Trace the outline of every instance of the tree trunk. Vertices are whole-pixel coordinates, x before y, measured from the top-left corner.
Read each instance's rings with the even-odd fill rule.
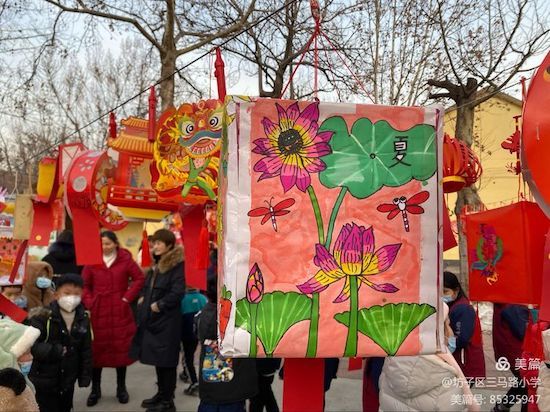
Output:
[[[465,234],[464,234],[460,215],[464,206],[469,206],[475,210],[479,208],[481,201],[475,186],[470,186],[459,191],[455,207],[455,214],[457,218],[459,245],[460,273],[458,276],[461,284],[465,292],[468,293],[469,289],[468,275],[469,271],[468,262],[468,253]],[[456,138],[466,143],[471,148],[473,139],[473,129],[475,113],[475,105],[471,103],[475,100],[475,93],[474,93],[457,101],[457,115],[455,133]]]
[[[174,106],[175,81],[174,77],[174,73],[176,70],[176,56],[175,51],[170,53],[161,54],[161,79],[165,79],[160,84],[160,88],[159,93],[161,101],[161,111],[163,112],[167,109]]]
[[[164,111],[170,107],[174,107],[175,80],[174,75],[175,75],[176,67],[177,51],[174,39],[175,13],[175,0],[166,0],[166,14],[165,27],[162,40],[162,50],[160,50],[161,66],[161,79],[163,79],[160,85],[161,111]]]

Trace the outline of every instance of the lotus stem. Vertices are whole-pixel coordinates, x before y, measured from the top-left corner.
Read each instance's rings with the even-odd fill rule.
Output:
[[[335,202],[331,213],[327,230],[325,246],[330,251],[330,246],[335,223],[337,217],[339,213],[340,208],[344,198],[348,191],[347,187],[341,187],[340,192]]]
[[[319,293],[312,293],[312,302],[311,317],[308,338],[308,342],[306,354],[306,358],[312,358],[316,357],[317,346],[318,342],[318,336],[319,314]]]
[[[250,330],[251,335],[250,338],[250,344],[249,357],[254,359],[257,355],[257,342],[256,323],[258,304],[250,303],[250,319],[251,323]]]
[[[315,217],[317,226],[319,241],[320,244],[324,244],[324,228],[321,211],[319,205],[318,200],[313,187],[311,185],[307,187],[307,191],[311,201]]]
[[[346,357],[355,357],[357,353],[358,329],[358,280],[357,276],[349,276],[350,286],[350,299],[349,324],[345,350],[344,355]]]

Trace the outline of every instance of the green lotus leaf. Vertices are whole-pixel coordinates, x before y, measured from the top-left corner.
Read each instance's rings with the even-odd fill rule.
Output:
[[[401,186],[414,179],[424,181],[434,175],[437,169],[435,138],[436,134],[433,126],[424,124],[415,126],[410,129],[403,131],[396,130],[386,121],[379,121],[373,124],[368,118],[361,118],[355,121],[350,132],[344,119],[338,115],[327,119],[321,124],[319,131],[333,131],[330,142],[332,153],[322,157],[327,166],[319,175],[321,183],[327,188],[346,187],[354,197],[362,199],[371,195],[384,186],[396,187]],[[405,145],[406,151],[400,152]],[[401,152],[402,157],[396,157]]]
[[[258,304],[258,308],[256,322],[256,333],[262,344],[267,355],[271,355],[275,350],[280,341],[286,332],[294,325],[302,321],[310,319],[312,301],[308,296],[295,292],[289,292],[285,293],[277,291],[264,294],[262,299]],[[244,298],[237,301],[236,312],[236,326],[250,332],[250,303]]]
[[[371,338],[376,343],[390,356],[394,356],[408,335],[421,323],[430,316],[436,312],[435,308],[429,304],[403,303],[397,304],[388,304],[381,306],[378,305],[361,309],[358,315],[358,331]],[[334,318],[339,322],[347,326],[349,325],[349,311],[335,314]]]

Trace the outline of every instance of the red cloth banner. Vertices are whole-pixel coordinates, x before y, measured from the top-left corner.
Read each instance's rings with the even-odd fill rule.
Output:
[[[319,358],[295,359],[289,358],[284,361],[283,412],[316,412],[323,411],[324,407],[324,367],[325,359]]]
[[[206,268],[201,266],[199,256],[200,246],[199,241],[204,219],[204,213],[203,206],[192,206],[185,211],[185,214],[182,214],[182,233],[185,255],[185,267],[186,285],[206,291],[207,284],[206,279]]]
[[[34,201],[33,204],[33,218],[31,234],[29,241],[29,245],[34,246],[48,246],[51,232],[54,230],[54,220],[52,207],[52,203],[43,203]]]
[[[465,222],[468,252],[470,295],[471,300],[505,303],[539,304],[541,298],[542,276],[544,254],[545,236],[550,226],[550,222],[536,203],[523,201],[512,205],[478,213],[466,215]]]

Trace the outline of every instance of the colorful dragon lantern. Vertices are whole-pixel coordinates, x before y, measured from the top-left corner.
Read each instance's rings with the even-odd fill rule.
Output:
[[[475,183],[481,175],[482,171],[481,163],[473,151],[463,142],[457,139],[451,137],[447,134],[444,135],[443,156],[443,189],[445,193],[449,193],[456,192]]]
[[[219,100],[204,100],[197,103],[187,103],[182,105],[177,109],[173,108],[169,109],[162,114],[157,124],[157,131],[153,147],[153,162],[151,166],[152,188],[163,198],[173,198],[182,200],[188,203],[202,204],[209,200],[215,200],[217,196],[217,178],[219,166],[219,152],[221,144],[223,105]]]

